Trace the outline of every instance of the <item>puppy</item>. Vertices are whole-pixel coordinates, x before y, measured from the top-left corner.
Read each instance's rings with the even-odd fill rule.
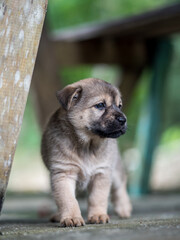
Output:
[[[88,78],[67,86],[62,90],[57,92],[57,98],[60,103],[60,107],[52,116],[43,134],[41,150],[43,160],[50,172],[50,176],[53,195],[58,208],[58,214],[54,217],[54,221],[59,219],[61,227],[66,227],[81,226],[85,224],[77,201],[75,195],[76,186],[82,189],[87,188],[89,193],[88,202],[88,223],[96,224],[101,223],[107,223],[110,217],[107,215],[108,197],[112,188],[112,200],[115,211],[120,217],[126,218],[130,217],[132,208],[126,188],[126,176],[120,158],[116,139],[125,133],[127,127],[126,118],[121,109],[122,105],[121,96],[117,88],[106,82],[100,79]]]

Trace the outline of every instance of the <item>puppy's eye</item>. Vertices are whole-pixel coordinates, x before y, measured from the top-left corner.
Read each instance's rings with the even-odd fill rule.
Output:
[[[94,106],[94,107],[100,110],[101,110],[105,109],[106,105],[106,104],[102,102],[97,104]]]
[[[73,96],[73,100],[77,100],[79,96],[79,93],[77,93]]]
[[[119,107],[120,110],[122,108],[122,104],[119,104],[118,108]]]

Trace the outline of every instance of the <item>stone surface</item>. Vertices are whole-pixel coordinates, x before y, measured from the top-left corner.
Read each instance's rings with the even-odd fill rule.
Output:
[[[108,224],[102,225],[87,225],[83,227],[75,228],[60,228],[57,223],[49,223],[48,218],[55,209],[53,201],[46,195],[8,195],[5,202],[2,215],[0,219],[0,239],[17,240],[40,239],[47,240],[51,239],[55,240],[60,238],[65,240],[74,239],[72,240],[81,239],[93,239],[95,240],[100,238],[104,239],[139,240],[143,239],[150,240],[180,240],[180,195],[173,195],[149,196],[133,200],[134,210],[132,218],[124,220],[117,218],[114,214],[111,205],[109,208],[109,213],[112,221]],[[83,215],[86,220],[86,213],[87,205],[85,200],[79,200]]]

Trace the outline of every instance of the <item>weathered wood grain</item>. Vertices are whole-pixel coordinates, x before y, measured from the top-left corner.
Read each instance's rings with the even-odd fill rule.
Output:
[[[23,118],[24,109],[25,107],[35,61],[40,38],[47,6],[47,0],[41,0],[37,1],[29,0],[0,0],[0,211],[1,209],[4,195],[7,185],[15,150]]]

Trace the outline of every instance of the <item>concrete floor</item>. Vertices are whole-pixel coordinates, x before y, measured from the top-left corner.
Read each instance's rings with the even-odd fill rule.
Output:
[[[15,240],[32,240],[38,239],[46,240],[55,239],[74,240],[78,239],[88,240],[92,239],[97,240],[103,239],[122,240],[180,240],[180,195],[152,195],[138,199],[134,199],[133,202],[134,209],[132,218],[127,220],[118,219],[114,214],[110,205],[109,212],[111,219],[111,223],[104,225],[88,225],[78,228],[59,228],[58,224],[48,222],[49,215],[55,210],[54,202],[46,195],[36,195],[38,194],[31,195],[25,194],[21,195],[17,195],[8,194],[3,208],[3,212],[0,218],[0,239]],[[85,200],[79,200],[84,218],[86,219],[86,212],[87,206]]]

